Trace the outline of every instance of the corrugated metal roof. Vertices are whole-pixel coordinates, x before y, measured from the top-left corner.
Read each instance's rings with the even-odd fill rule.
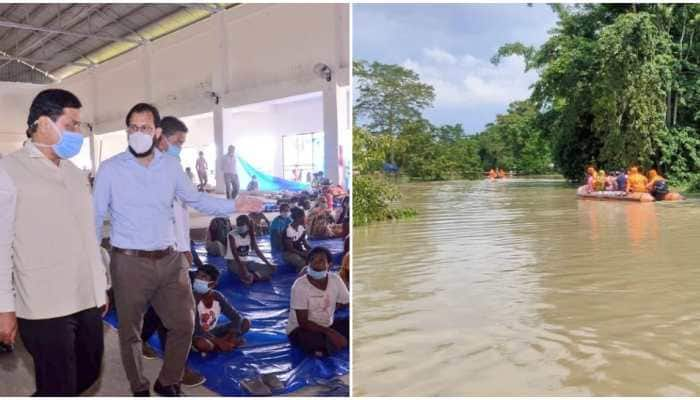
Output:
[[[87,3],[73,4],[5,4],[0,4],[0,81],[48,83],[63,79],[82,71],[91,65],[99,64],[137,47],[147,41],[152,41],[212,15],[236,4],[91,4]]]

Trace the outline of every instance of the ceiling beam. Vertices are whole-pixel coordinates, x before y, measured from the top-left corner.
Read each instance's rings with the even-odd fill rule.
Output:
[[[36,71],[55,82],[59,80],[56,77],[47,71],[44,70],[31,63],[20,59],[16,57],[12,57],[8,54],[0,50],[0,56],[4,56],[11,60],[6,62],[3,66],[15,61],[24,65],[31,69]]]
[[[104,35],[88,34],[79,33],[70,31],[38,27],[26,24],[15,23],[7,20],[0,20],[0,26],[17,29],[44,32],[55,34],[73,36],[85,38],[95,38],[107,41],[118,42],[127,42],[137,44],[141,44],[141,41]]]
[[[7,60],[24,61],[28,63],[39,64],[57,65],[61,66],[66,65],[71,65],[83,67],[89,67],[93,65],[88,63],[74,62],[64,62],[53,60],[40,59],[15,56],[11,54],[0,51],[0,60]]]

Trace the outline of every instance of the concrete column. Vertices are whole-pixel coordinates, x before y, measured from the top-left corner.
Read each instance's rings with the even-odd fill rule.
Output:
[[[339,153],[338,148],[339,142],[338,138],[342,128],[342,116],[339,115],[339,101],[343,100],[338,98],[338,89],[334,80],[324,87],[323,92],[323,115],[324,137],[324,169],[325,174],[333,183],[339,183]]]
[[[223,105],[221,104],[216,105],[213,111],[214,139],[216,147],[216,159],[215,164],[216,193],[225,193],[225,189],[223,173],[223,169],[224,129],[225,124],[224,119]]]
[[[224,107],[221,99],[229,92],[229,56],[228,35],[225,22],[224,13],[218,13],[213,16],[212,33],[213,37],[217,44],[216,51],[213,55],[212,66],[212,90],[220,99],[217,105],[215,97],[211,99],[213,105],[214,139],[216,147],[215,173],[216,179],[216,193],[225,193],[225,189],[223,173],[224,139],[224,133],[226,126],[224,119]]]

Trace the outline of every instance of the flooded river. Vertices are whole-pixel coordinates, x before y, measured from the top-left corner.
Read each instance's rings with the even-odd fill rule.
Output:
[[[461,181],[402,185],[403,205],[416,208],[418,218],[354,229],[353,260],[353,354],[354,394],[364,395],[700,395],[700,201],[693,199],[676,203],[636,203],[576,200],[575,189],[562,181],[515,179],[503,182]]]

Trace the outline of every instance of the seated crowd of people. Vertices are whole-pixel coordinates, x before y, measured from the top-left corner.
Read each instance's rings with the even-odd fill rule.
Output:
[[[290,310],[286,332],[291,342],[308,354],[318,356],[330,355],[348,346],[349,330],[349,318],[334,318],[335,310],[349,306],[349,197],[345,196],[341,207],[333,210],[333,196],[325,190],[321,190],[313,208],[310,199],[302,195],[279,204],[279,213],[270,223],[263,212],[238,215],[233,225],[227,218],[219,217],[212,219],[207,233],[206,248],[208,256],[224,257],[228,272],[246,286],[271,279],[278,268],[259,247],[259,239],[269,235],[272,256],[294,268],[298,276],[291,288]],[[214,352],[229,352],[245,343],[243,336],[255,322],[244,318],[224,295],[215,289],[222,275],[216,266],[202,262],[195,251],[195,242],[191,241],[194,269],[190,271],[195,305],[195,328],[191,349],[203,354]],[[155,352],[147,343],[151,336],[157,333],[164,348],[167,338],[167,330],[151,307],[145,315],[141,337],[144,357],[155,358]],[[332,254],[327,248],[310,244],[309,239],[341,239],[345,237],[342,265],[339,273],[331,272]],[[204,381],[202,376],[187,368],[182,379],[184,385],[193,386]],[[222,314],[229,322],[225,324],[218,323]]]
[[[630,193],[649,193],[657,199],[662,199],[669,191],[668,184],[665,178],[658,173],[655,169],[650,169],[646,176],[642,174],[639,167],[634,166],[625,171],[623,170],[606,173],[603,169],[597,171],[592,167],[587,167],[586,188],[588,192],[608,191]]]

